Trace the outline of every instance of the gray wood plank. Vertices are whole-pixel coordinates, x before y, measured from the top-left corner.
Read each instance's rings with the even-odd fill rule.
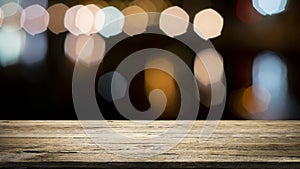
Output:
[[[276,167],[283,168],[300,168],[300,121],[222,121],[207,142],[203,143],[198,142],[200,130],[205,121],[197,121],[188,135],[174,148],[160,155],[148,158],[138,159],[122,157],[109,153],[100,146],[94,143],[86,134],[78,121],[0,121],[0,168],[6,167],[11,168],[29,167],[46,168],[106,168],[156,168],[160,167],[167,168],[230,168],[234,167],[247,168],[272,168]],[[134,134],[143,135],[147,130],[147,133],[154,136],[158,133],[172,127],[173,121],[156,121],[151,125],[135,124],[126,121],[108,121],[110,126],[129,135]],[[96,125],[88,130],[94,130],[96,133],[104,130]],[[136,144],[136,146],[148,146],[138,141],[130,144]],[[179,130],[178,133],[174,133],[174,138],[181,136]],[[98,123],[95,121],[87,121],[91,124]],[[110,141],[101,143],[111,145]],[[142,151],[134,153],[147,153]],[[125,148],[127,143],[123,143]],[[119,151],[129,151],[125,149]]]

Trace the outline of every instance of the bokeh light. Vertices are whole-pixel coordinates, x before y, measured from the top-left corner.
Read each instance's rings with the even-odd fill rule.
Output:
[[[3,18],[4,17],[2,9],[0,7],[0,28],[2,26]]]
[[[185,33],[189,24],[189,15],[181,8],[177,6],[173,6],[173,7],[168,8],[161,13],[159,24],[160,25],[160,29],[166,34],[171,37],[177,36]]]
[[[258,55],[253,64],[253,84],[256,84],[261,85],[269,90],[273,97],[273,94],[279,94],[282,92],[286,92],[287,88],[287,70],[286,66],[282,61],[275,53],[271,52],[265,52],[259,55]],[[275,95],[276,98],[280,97],[280,95],[276,96]]]
[[[89,35],[88,33],[91,31],[94,24],[94,16],[92,12],[90,11],[88,7],[84,6],[82,6],[77,12],[75,19],[75,26],[84,34]]]
[[[21,18],[21,25],[29,34],[33,35],[41,33],[47,30],[47,29],[49,22],[49,18],[50,18],[49,14],[46,9],[39,5],[33,5],[24,9]]]
[[[175,74],[174,65],[171,60],[168,59],[163,57],[157,57],[153,56],[153,59],[149,60],[146,64],[145,68],[144,77],[145,88],[146,96],[150,96],[150,95],[153,90],[160,89],[164,93],[166,97],[162,97],[159,95],[152,95],[152,99],[148,98],[151,102],[151,108],[159,112],[162,108],[163,104],[167,99],[167,104],[165,108],[165,112],[166,113],[162,114],[163,118],[172,118],[176,117],[176,106],[175,106],[179,97],[176,91],[176,81],[174,80],[176,75]],[[157,67],[167,71],[164,71],[156,69],[148,69],[154,66]],[[156,79],[158,80],[153,80]]]
[[[256,11],[253,7],[252,2],[252,0],[239,0],[237,1],[236,10],[236,14],[239,19],[243,22],[247,24],[252,24],[257,22],[261,20],[262,19],[262,15]]]
[[[207,107],[220,105],[226,98],[226,86],[220,81],[212,84],[206,85],[201,84],[198,80],[197,82],[198,87],[200,96],[200,102]],[[212,92],[218,93],[219,94],[212,97]],[[213,90],[215,91],[212,91]]]
[[[25,64],[27,65],[31,65],[37,63],[38,63],[44,60],[47,54],[48,44],[48,42],[47,33],[45,32],[34,36],[28,34],[27,33],[25,46],[21,55],[20,61]]]
[[[206,107],[218,105],[222,103],[225,98],[226,94],[226,88],[222,81],[222,78],[224,73],[223,62],[222,58],[218,53],[218,52],[213,49],[206,49],[197,54],[195,58],[194,65],[194,72],[197,82],[201,98],[201,103],[203,103]],[[212,98],[211,94],[212,92],[212,87],[219,95],[216,97]]]
[[[82,33],[76,25],[76,20],[77,12],[84,6],[82,5],[77,5],[75,6],[74,6],[68,9],[65,15],[64,23],[65,27],[70,32],[74,35],[78,36],[78,35],[82,34]]]
[[[48,0],[20,0],[20,2],[19,2],[22,8],[26,8],[33,5],[39,5],[46,9],[48,6]]]
[[[146,29],[148,24],[149,18],[148,14],[140,7],[135,5],[134,6],[130,6],[122,10],[122,14],[123,13],[125,17],[125,21],[123,29],[124,32],[129,35],[132,36],[143,33]]]
[[[206,40],[218,37],[219,36],[220,36],[222,31],[224,22],[222,17],[219,13],[212,9],[205,9],[196,14],[195,18],[194,19],[194,31],[202,38]]]
[[[254,7],[257,11],[263,15],[271,15],[280,13],[284,11],[286,7],[287,3],[287,0],[271,0],[273,1],[265,0],[253,0],[252,2]]]
[[[219,53],[215,50],[210,48],[202,51],[198,53],[195,59],[194,66],[194,70],[195,76],[200,83],[206,86],[217,82],[221,81],[224,71],[223,60]]]
[[[95,30],[97,30],[97,32],[98,32],[103,29],[105,22],[106,18],[105,14],[101,8],[100,11],[99,9],[95,15],[95,18],[94,25],[95,23],[94,27],[95,25]]]
[[[96,34],[92,36],[84,35],[76,36],[72,34],[68,34],[65,41],[65,53],[68,58],[74,63],[78,60],[80,63],[86,66],[91,66],[99,62],[104,58],[105,46],[105,42],[101,36],[97,34]]]
[[[62,3],[57,3],[59,4],[54,4],[54,5],[48,8],[48,10],[47,10],[50,16],[49,24],[48,26],[49,30],[56,34],[62,33],[67,31],[67,30],[64,25],[64,21],[65,15],[68,9],[70,9],[66,5]]]
[[[1,0],[0,3],[0,7],[4,5],[9,3],[13,3],[20,4],[20,0]]]
[[[103,29],[100,32],[104,37],[108,38],[112,36],[120,34],[122,32],[125,20],[124,16],[121,11],[120,11],[116,8],[112,6],[109,6],[102,9],[105,15],[105,21]]]
[[[24,31],[21,30],[16,32],[7,31],[9,32],[2,30],[4,29],[0,29],[0,65],[4,67],[18,63],[20,56],[25,44],[25,39],[26,37]]]
[[[266,112],[268,110],[271,99],[271,95],[269,91],[265,88],[261,86],[257,85],[252,85],[254,86],[251,86],[244,91],[241,100],[242,98],[242,104],[248,114],[249,112],[248,116],[252,115],[253,116],[257,114],[258,113]]]
[[[2,29],[3,29],[8,32],[10,32],[17,31],[21,29],[21,25],[20,21],[22,12],[23,10],[20,6],[20,5],[14,2],[10,2],[6,4],[5,4],[1,7],[3,12],[3,18]]]
[[[86,33],[89,35],[94,34],[100,31],[102,28],[103,27],[105,18],[104,19],[100,18],[99,18],[95,17],[98,15],[98,17],[101,15],[101,14],[98,13],[102,13],[103,18],[104,17],[105,17],[104,13],[98,6],[93,4],[88,4],[90,5],[86,5],[86,6],[92,14],[93,16],[92,22],[92,26],[90,27],[88,32]]]
[[[98,83],[97,87],[97,91],[102,97],[108,101],[111,101],[123,98],[124,97],[128,86],[126,78],[118,72],[114,71],[115,72],[110,72],[106,73],[100,77]],[[114,80],[114,83],[111,82]],[[114,95],[114,99],[113,97]]]
[[[224,38],[216,39],[216,46],[224,56],[226,62],[228,74],[229,90],[229,109],[225,109],[224,118],[261,119],[281,119],[298,118],[299,102],[299,87],[297,87],[297,48],[297,9],[298,1],[280,0],[238,0],[232,3],[235,7],[225,8],[220,8],[221,2],[214,2],[206,0],[200,2],[196,0],[178,1],[160,0],[138,0],[124,1],[84,0],[73,2],[58,3],[46,0],[0,0],[0,67],[15,66],[4,70],[23,70],[23,67],[34,70],[38,67],[48,71],[52,78],[58,71],[57,67],[70,66],[69,61],[67,65],[57,64],[60,60],[63,51],[59,49],[63,44],[66,57],[73,63],[77,61],[84,66],[90,66],[102,61],[106,45],[104,39],[120,34],[127,37],[125,33],[131,37],[125,42],[140,42],[142,38],[148,38],[148,35],[142,36],[136,36],[155,26],[171,38],[165,37],[158,41],[159,35],[150,37],[149,43],[176,51],[186,52],[182,59],[193,68],[201,98],[201,103],[207,107],[219,105],[226,99],[226,86],[224,82],[224,65],[222,56],[214,49],[207,49],[200,51],[194,59],[186,49],[179,49],[179,44],[170,42],[172,38],[186,33],[190,19],[192,19],[194,32],[204,40],[209,40],[220,36],[224,27],[224,15],[227,27]],[[174,107],[178,105],[177,86],[172,76],[180,76],[178,68],[174,67],[171,61],[163,59],[159,55],[157,59],[150,60],[144,65],[148,67],[155,64],[170,70],[171,75],[162,71],[150,69],[144,71],[142,79],[145,89],[142,93],[149,96],[152,90],[158,88],[164,91],[170,104],[166,112],[175,112]],[[117,72],[109,72],[99,79],[103,86],[98,86],[98,93],[108,100],[112,101],[111,88],[116,92],[117,99],[122,98],[124,94],[124,86],[128,85],[123,76]],[[154,101],[152,106],[158,110],[164,98],[153,96]],[[263,52],[254,57],[253,53],[263,49],[271,49],[275,51],[280,51],[283,57],[274,52]],[[110,70],[120,58],[111,60],[113,64],[103,67]],[[117,78],[117,86],[111,86],[111,81],[114,74]],[[4,78],[14,76],[16,71],[12,73],[3,72]],[[68,33],[57,36],[46,33],[47,27],[55,34]],[[162,12],[158,15],[149,17],[148,12]],[[129,51],[133,48],[143,47],[143,43],[133,47],[127,46]],[[217,97],[211,98],[212,89],[218,93]],[[287,11],[284,15],[276,16],[268,16],[281,13]],[[47,66],[43,68],[47,55]],[[243,58],[238,55],[243,50]],[[115,52],[121,55],[124,50]],[[124,43],[119,43],[121,49]],[[52,6],[47,9],[49,2]],[[271,31],[267,28],[276,28]],[[59,74],[58,79],[63,79]],[[159,79],[157,82],[152,79]],[[168,114],[168,118],[173,116]],[[244,23],[240,23],[237,19]]]
[[[252,78],[253,84],[249,87],[245,89],[241,89],[237,91],[232,93],[229,100],[229,107],[238,117],[248,119],[284,119],[289,117],[289,114],[285,112],[289,109],[290,98],[288,93],[287,76],[287,69],[284,63],[276,53],[272,52],[263,52],[256,57],[253,63],[252,74]]]
[[[78,57],[78,55],[76,53],[76,47],[77,41],[79,37],[71,33],[68,33],[65,39],[64,47],[64,51],[66,56],[71,62],[75,63]]]
[[[79,57],[80,57],[79,61],[86,66],[91,66],[97,63],[101,62],[104,57],[105,47],[106,47],[104,39],[98,34],[96,34],[86,39],[87,36],[83,36],[79,37],[78,42],[76,46],[76,52]]]

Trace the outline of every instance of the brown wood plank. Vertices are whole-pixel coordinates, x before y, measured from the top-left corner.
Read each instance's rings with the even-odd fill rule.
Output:
[[[285,168],[300,168],[300,121],[222,121],[207,142],[198,144],[199,134],[204,121],[197,121],[192,129],[185,139],[172,149],[160,155],[148,158],[140,159],[135,159],[122,157],[111,154],[106,151],[101,147],[95,144],[85,133],[78,121],[0,121],[0,167],[17,167],[60,168],[70,167],[71,168],[82,168],[86,167],[91,168],[116,168],[120,167],[125,168],[197,168],[201,167],[210,168],[231,168],[237,166],[241,168],[261,168],[265,167],[272,168],[276,167]],[[135,125],[127,121],[109,121],[109,125],[120,131],[124,132],[129,135],[134,134],[138,134],[142,135],[147,131],[149,135],[154,135],[173,126],[171,121],[157,121],[150,125]],[[104,130],[96,125],[91,129],[97,133]],[[138,142],[132,144],[139,146],[148,146]],[[174,133],[174,138],[181,136],[179,133]],[[89,121],[92,125],[96,121]],[[103,142],[103,144],[110,144],[110,142]]]

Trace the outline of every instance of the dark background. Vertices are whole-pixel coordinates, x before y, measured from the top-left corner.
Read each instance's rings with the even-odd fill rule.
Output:
[[[300,75],[300,15],[299,11],[300,7],[300,1],[294,0],[289,1],[286,11],[278,15],[264,16],[260,21],[250,24],[245,24],[236,15],[237,1],[233,0],[228,0],[224,1],[220,0],[203,1],[199,0],[170,0],[171,4],[179,6],[188,12],[192,21],[195,14],[199,11],[206,8],[212,8],[220,13],[224,19],[224,28],[220,37],[210,40],[217,50],[223,57],[224,61],[224,65],[227,81],[227,88],[228,96],[232,92],[241,88],[245,88],[252,84],[251,74],[253,61],[258,54],[264,51],[272,51],[279,55],[281,59],[285,62],[288,72],[288,91],[293,101],[297,106],[283,112],[290,115],[283,119],[300,119],[299,105],[300,103],[300,83],[299,79]],[[72,75],[73,63],[67,60],[64,53],[64,42],[67,32],[57,35],[47,30],[48,40],[48,51],[46,59],[42,62],[34,65],[28,66],[21,64],[5,67],[0,67],[0,119],[50,119],[69,120],[78,119],[73,107],[72,96]],[[103,107],[109,119],[123,119],[114,109],[112,103],[106,102]],[[222,119],[247,119],[236,114],[228,109],[228,103]],[[84,2],[79,0],[69,1],[50,0],[48,5],[50,6],[61,1],[70,7]],[[129,50],[133,47],[124,43],[119,49],[115,49],[115,55],[124,55],[124,52],[119,52],[124,48]],[[143,109],[147,108],[147,100],[132,103],[138,108]],[[169,43],[170,44],[175,43],[172,39],[165,37],[157,37],[161,44]],[[141,74],[132,85],[140,86],[139,80],[143,75]],[[205,113],[200,113],[199,119],[205,119]],[[185,56],[189,60],[193,59],[193,54]],[[208,108],[202,107],[201,111],[206,112]],[[130,44],[137,39],[126,41]],[[185,48],[180,43],[175,46]],[[119,2],[106,1],[109,3],[115,4]],[[143,38],[156,38],[148,36]],[[115,62],[111,60],[106,63]]]

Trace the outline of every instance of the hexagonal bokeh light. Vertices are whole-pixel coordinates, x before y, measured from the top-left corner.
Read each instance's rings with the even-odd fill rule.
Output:
[[[90,27],[88,32],[87,33],[88,35],[97,33],[98,32],[102,29],[104,22],[104,20],[102,24],[101,26],[101,22],[99,25],[99,19],[102,20],[100,19],[105,20],[101,18],[97,18],[97,16],[99,12],[102,13],[100,12],[104,13],[103,12],[98,6],[93,4],[88,4],[90,5],[86,5],[86,8],[91,12],[93,16],[91,22],[92,22],[92,26]]]
[[[106,45],[104,40],[103,39],[99,34],[95,34],[91,36],[86,35],[82,35],[78,36],[69,33],[66,38],[64,46],[65,52],[66,55],[69,60],[74,63],[77,61],[86,66],[90,66],[96,63],[101,61],[104,57],[105,45]]]
[[[225,90],[226,86],[222,83],[222,79],[224,72],[223,59],[217,51],[213,49],[206,49],[200,52],[199,52],[195,58],[194,65],[194,72],[197,82],[201,97],[201,101],[206,107],[213,106],[220,104],[225,99],[226,95]],[[212,87],[220,94],[218,96],[213,98],[211,97]]]
[[[160,29],[166,34],[171,37],[177,36],[185,33],[189,24],[189,16],[184,10],[177,6],[173,6],[173,7],[168,8],[161,13],[159,24],[160,25]]]
[[[21,17],[21,24],[24,29],[30,34],[33,35],[41,33],[47,30],[47,29],[49,22],[49,18],[50,18],[49,14],[46,10],[46,9],[39,5],[31,5],[33,6],[29,6],[26,8],[24,10]]]
[[[147,13],[140,7],[135,5],[127,7],[123,10],[122,11],[125,17],[125,23],[123,29],[124,32],[131,36],[139,34],[144,32],[145,31],[148,24],[148,22],[149,18]]]
[[[103,28],[100,32],[100,34],[107,38],[114,36],[122,32],[125,20],[123,13],[116,8],[112,6],[109,6],[102,9],[105,15],[105,23]]]
[[[194,19],[194,31],[202,38],[206,40],[210,39],[215,38],[221,35],[221,30],[222,32],[224,22],[222,17],[219,13],[212,9],[205,9],[196,14],[195,18]]]
[[[21,20],[21,15],[23,10],[21,6],[18,4],[14,2],[10,2],[5,4],[1,7],[3,12],[3,18],[2,29],[3,29],[8,32],[12,32],[17,31],[21,29],[20,18]]]
[[[83,34],[90,35],[88,34],[92,29],[93,25],[94,17],[93,13],[90,11],[88,7],[84,6],[77,11],[77,13],[75,19],[75,25]]]
[[[280,13],[284,11],[288,1],[286,0],[275,0],[269,1],[271,0],[253,0],[252,2],[254,7],[260,14],[265,15],[271,15]]]
[[[67,30],[64,25],[64,21],[65,15],[69,7],[62,3],[57,3],[59,4],[54,4],[54,5],[48,8],[48,10],[47,10],[50,16],[49,24],[48,26],[49,30],[56,34],[62,33],[67,31]]]
[[[66,14],[65,15],[64,22],[65,28],[74,35],[78,36],[78,35],[82,34],[82,33],[78,27],[76,25],[76,18],[78,11],[84,6],[82,5],[78,5],[74,6],[67,10]]]

